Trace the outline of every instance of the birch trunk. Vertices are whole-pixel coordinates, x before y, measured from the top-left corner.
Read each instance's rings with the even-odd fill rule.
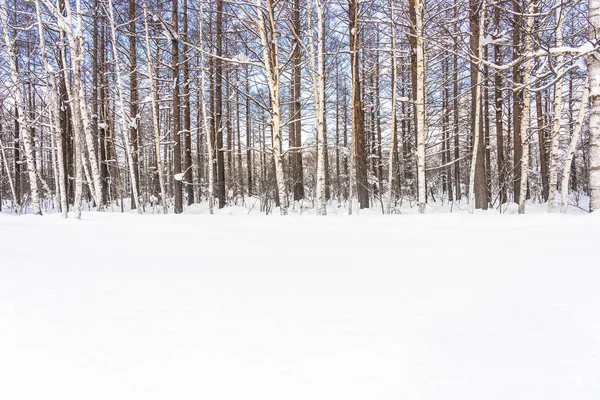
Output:
[[[50,129],[53,137],[57,139],[55,141],[58,154],[57,160],[58,168],[58,185],[62,216],[68,218],[68,205],[65,174],[64,151],[62,141],[56,134],[57,130],[60,130],[61,123],[60,118],[60,97],[56,77],[48,62],[46,51],[45,39],[43,29],[41,10],[39,0],[35,0],[38,28],[40,43],[40,49],[44,67],[50,83],[52,95],[51,125]]]
[[[391,125],[390,129],[391,133],[391,141],[388,165],[388,186],[387,188],[385,210],[386,214],[390,214],[392,206],[393,188],[395,165],[395,156],[397,149],[397,135],[396,118],[397,84],[397,74],[398,72],[397,65],[395,19],[395,9],[394,0],[390,0],[391,26],[391,63],[392,67],[391,84]]]
[[[311,16],[312,12],[311,0],[307,0],[307,16],[310,60],[312,69],[311,74],[316,113],[317,129],[317,169],[316,192],[316,215],[327,215],[326,204],[326,195],[325,156],[325,86],[324,63],[324,51],[323,47],[324,43],[323,30],[323,11],[324,3],[319,0],[315,0],[315,4],[317,16],[317,52],[315,55],[315,50]]]
[[[269,37],[267,37],[267,26],[265,22],[265,16],[263,12],[262,0],[256,0],[256,5],[258,16],[258,26],[263,52],[263,61],[268,84],[271,104],[271,117],[273,153],[276,180],[278,193],[280,201],[280,211],[281,215],[287,215],[288,211],[288,200],[283,163],[282,151],[280,101],[279,97],[280,85],[280,75],[278,55],[278,34],[276,29],[275,14],[273,8],[273,0],[267,0],[264,9],[267,15],[268,21]]]
[[[523,70],[523,79],[522,83],[523,97],[523,105],[521,110],[520,127],[522,149],[520,175],[520,183],[518,209],[518,214],[524,214],[526,204],[528,180],[529,158],[529,134],[528,130],[531,98],[529,85],[530,83],[530,77],[531,59],[528,58],[524,63]],[[528,12],[524,17],[526,21],[524,36],[524,45],[523,54],[528,54],[532,46],[532,25],[535,6],[535,2],[532,0],[529,3]]]
[[[423,5],[422,0],[414,0],[412,2],[415,12],[415,27],[416,35],[415,39],[416,59],[416,90],[415,107],[416,121],[417,143],[417,170],[418,192],[418,205],[419,213],[424,214],[426,210],[427,195],[425,177],[425,144],[427,127],[426,126],[426,104],[425,81],[425,67],[424,44]]]
[[[587,60],[588,66],[588,70],[590,97],[590,139],[589,162],[590,167],[589,178],[590,202],[589,208],[591,212],[600,210],[600,56],[597,51],[590,54]],[[597,38],[600,34],[600,0],[589,0],[589,8],[590,38]]]
[[[168,214],[168,209],[166,203],[166,194],[164,178],[164,170],[160,145],[159,116],[158,97],[154,77],[154,68],[152,64],[152,54],[149,37],[148,17],[146,3],[144,0],[143,5],[145,36],[145,43],[148,60],[148,76],[150,89],[153,124],[154,142],[154,148],[157,165],[157,171],[161,195],[161,204],[164,214]]]
[[[83,24],[81,16],[81,6],[79,0],[76,1],[77,17],[77,25],[80,29],[75,36],[72,30],[74,26],[71,7],[69,1],[64,2],[66,17],[47,0],[43,0],[47,7],[53,10],[58,22],[60,29],[66,36],[68,40],[73,72],[73,85],[71,95],[73,104],[71,106],[72,110],[76,108],[77,110],[73,112],[73,119],[78,118],[80,125],[80,133],[85,136],[94,188],[92,194],[98,210],[102,211],[102,189],[101,178],[95,150],[95,140],[93,136],[87,111],[87,107],[82,79],[82,69],[84,58],[84,45]],[[74,126],[78,124],[74,120]]]
[[[116,34],[115,21],[112,0],[108,0],[108,6],[110,25],[112,40],[112,49],[114,56],[115,72],[117,83],[118,103],[119,103],[121,122],[121,130],[122,136],[125,146],[128,163],[131,182],[133,199],[137,207],[136,209],[138,214],[142,214],[142,209],[139,202],[137,179],[134,170],[134,163],[132,154],[132,150],[128,144],[130,143],[127,132],[128,123],[124,106],[123,94],[120,68],[118,60],[118,54],[116,46]]]
[[[19,128],[23,137],[26,156],[26,163],[30,185],[33,208],[34,215],[42,215],[40,205],[39,186],[38,186],[34,155],[33,140],[31,132],[25,119],[25,112],[23,106],[23,98],[20,89],[20,85],[16,57],[13,44],[9,36],[8,30],[9,28],[6,1],[0,0],[0,26],[3,31],[4,40],[7,50],[5,56],[9,64],[11,73],[10,75],[18,114],[17,119],[19,123]]]
[[[561,52],[557,57],[557,62],[558,70],[556,71],[558,78],[555,84],[554,103],[554,112],[553,125],[550,154],[549,177],[548,212],[555,212],[556,206],[556,199],[558,179],[558,158],[559,142],[561,122],[562,98],[562,70],[561,66],[563,63],[564,57]],[[559,48],[563,46],[562,25],[563,25],[562,8],[560,4],[556,11],[556,47]]]
[[[586,112],[589,94],[589,82],[586,80],[583,91],[582,98],[578,115],[569,147],[563,171],[561,186],[561,212],[566,214],[568,204],[569,182],[571,174],[571,166],[574,154],[576,150],[583,124],[584,119]]]
[[[74,209],[75,218],[80,220],[81,216],[82,197],[83,187],[83,171],[82,154],[81,137],[82,125],[79,113],[79,107],[77,107],[73,97],[73,92],[71,88],[71,84],[69,79],[64,79],[65,91],[67,98],[67,102],[71,110],[71,117],[72,121],[74,153],[73,155],[75,174]],[[64,32],[62,29],[59,33],[59,45],[61,48],[60,57],[61,55],[61,63],[66,66],[66,53],[64,50]]]
[[[18,202],[14,184],[9,171],[9,167],[4,147],[0,137],[0,150],[3,162],[4,168],[7,173],[7,176],[11,193],[13,200],[16,215],[20,215],[21,211],[21,208]]]
[[[204,54],[200,54],[200,61],[201,85],[200,91],[202,98],[202,119],[204,132],[206,132],[208,160],[208,197],[209,213],[214,214],[214,164],[216,160],[212,156],[214,153],[214,144],[213,140],[214,136],[210,134],[209,120],[206,105],[205,93],[206,81],[204,61]],[[203,44],[204,40],[203,35],[203,21],[200,21],[199,25],[199,45],[200,49],[203,49]],[[199,0],[199,14],[202,18],[203,12],[203,0]]]

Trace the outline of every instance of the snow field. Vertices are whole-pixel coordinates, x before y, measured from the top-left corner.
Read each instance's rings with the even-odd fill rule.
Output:
[[[498,215],[493,213],[416,215],[303,216],[151,215],[84,213],[83,221],[63,220],[57,215],[16,217],[0,214],[0,399],[14,400],[261,399],[358,399],[499,399],[597,399],[600,394],[600,258],[598,254],[600,215]]]

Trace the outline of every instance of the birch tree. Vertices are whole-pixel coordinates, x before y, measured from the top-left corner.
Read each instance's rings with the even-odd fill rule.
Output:
[[[523,104],[521,109],[520,126],[522,153],[520,163],[520,183],[518,209],[518,214],[524,214],[527,196],[527,192],[529,165],[529,119],[531,99],[530,97],[531,58],[527,57],[523,66],[522,78]],[[531,51],[532,45],[532,35],[533,18],[535,7],[535,0],[528,0],[528,12],[523,16],[525,20],[524,45],[523,53],[527,55]]]
[[[427,193],[425,177],[426,160],[425,159],[425,142],[427,134],[426,113],[425,71],[426,68],[424,46],[424,26],[423,21],[424,5],[422,0],[411,0],[411,5],[414,9],[415,25],[414,29],[415,33],[415,37],[416,75],[415,102],[414,108],[416,116],[415,120],[416,124],[417,140],[417,152],[416,156],[417,160],[418,202],[419,213],[424,214],[426,211]]]
[[[206,104],[205,92],[206,84],[206,71],[204,63],[204,54],[200,54],[200,64],[201,84],[200,91],[202,99],[201,103],[203,128],[207,138],[207,151],[209,155],[208,160],[208,199],[209,213],[213,214],[214,204],[214,159],[211,154],[214,154],[214,146],[213,137],[210,133],[210,128],[208,122],[208,114]],[[204,49],[203,22],[202,18],[203,14],[203,0],[199,0],[199,6],[200,12],[199,12],[201,19],[199,25],[199,48]]]
[[[155,81],[154,72],[154,67],[152,64],[152,50],[150,45],[147,8],[145,0],[143,1],[143,5],[145,36],[145,42],[148,64],[148,77],[150,88],[150,93],[152,113],[152,124],[154,136],[154,148],[157,166],[157,172],[158,177],[161,197],[160,201],[164,214],[167,214],[168,210],[166,201],[167,197],[164,179],[164,169],[160,144],[160,128],[159,113],[158,98]]]
[[[41,9],[39,0],[36,0],[35,3],[39,37],[40,43],[40,50],[45,71],[49,81],[51,89],[52,108],[51,109],[51,129],[53,137],[57,137],[56,132],[60,130],[61,123],[60,120],[60,96],[55,74],[48,61],[42,20]],[[55,139],[58,155],[57,159],[58,175],[58,180],[57,184],[61,205],[61,210],[63,218],[68,218],[68,205],[66,185],[64,158],[64,151],[61,138]]]
[[[307,5],[309,48],[309,54],[311,66],[311,76],[313,87],[313,94],[315,103],[316,117],[317,141],[317,171],[316,194],[316,215],[327,215],[325,185],[326,187],[325,170],[325,153],[326,149],[324,145],[326,139],[325,136],[325,68],[323,24],[323,13],[327,0],[315,0],[315,6],[317,17],[317,50],[315,51],[314,37],[312,23],[312,5],[311,0],[307,0]]]
[[[93,136],[89,119],[85,94],[85,90],[82,79],[82,70],[85,56],[84,52],[85,46],[85,37],[83,31],[83,26],[81,6],[81,0],[75,0],[77,16],[76,25],[73,18],[71,6],[69,1],[62,1],[58,8],[52,4],[49,0],[43,0],[45,5],[52,11],[57,20],[59,28],[66,36],[68,43],[72,65],[73,77],[72,89],[70,94],[73,104],[71,108],[73,112],[73,125],[85,139],[89,159],[90,163],[94,189],[92,194],[98,210],[103,210],[102,197],[102,187],[99,166],[95,151],[95,140]],[[66,17],[60,8],[64,6]]]
[[[557,57],[557,79],[555,84],[553,125],[551,141],[551,147],[549,165],[549,179],[548,212],[554,212],[556,208],[556,199],[558,175],[558,159],[559,141],[561,125],[562,101],[562,66],[564,59],[563,53],[559,53]],[[563,35],[562,33],[563,25],[562,4],[560,1],[556,11],[556,40],[555,45],[557,49],[563,47]]]
[[[589,208],[591,212],[600,210],[600,56],[596,50],[590,53],[587,58],[588,77],[589,81],[590,105],[590,120],[589,124],[590,128],[589,173],[589,181],[590,201]],[[589,37],[596,39],[595,46],[600,35],[600,0],[589,0],[589,16],[590,28]]]
[[[287,216],[288,210],[288,200],[282,152],[281,127],[280,90],[280,76],[278,35],[273,4],[273,0],[266,0],[264,7],[261,0],[256,0],[257,24],[261,41],[264,67],[270,96],[271,116],[273,154],[275,167],[275,173],[278,193],[280,201],[280,213]]]
[[[568,149],[562,176],[561,187],[561,212],[566,214],[568,206],[569,182],[571,175],[572,160],[575,153],[580,136],[587,108],[589,93],[589,89],[588,78],[584,84],[582,96],[578,115]]]
[[[116,31],[114,14],[112,0],[108,0],[108,7],[111,33],[112,39],[112,50],[114,55],[115,65],[115,72],[117,84],[118,104],[119,104],[121,123],[121,132],[124,144],[129,144],[130,140],[127,133],[129,124],[128,123],[124,104],[121,74],[120,67],[118,60],[118,54],[116,44]],[[125,145],[126,153],[129,166],[129,172],[131,181],[133,198],[135,204],[139,205],[136,175],[134,171],[134,163],[131,146]],[[136,209],[138,214],[142,214],[142,208],[138,206]]]
[[[12,88],[12,92],[14,95],[17,113],[16,118],[19,123],[19,127],[24,143],[27,170],[29,179],[33,210],[34,215],[42,215],[40,204],[40,197],[34,155],[33,140],[24,109],[23,96],[21,92],[21,86],[14,47],[14,43],[9,34],[9,27],[6,2],[5,0],[0,0],[0,27],[3,32],[3,36],[6,49],[5,57],[9,65]]]
[[[395,26],[396,22],[395,5],[395,0],[389,0],[391,35],[390,47],[391,57],[391,65],[392,69],[391,76],[391,119],[390,134],[391,132],[390,152],[388,162],[388,184],[385,205],[387,214],[391,214],[392,205],[393,189],[394,175],[396,168],[395,162],[396,160],[395,155],[397,151],[397,145],[398,141],[397,137],[396,114],[397,92],[397,77],[398,73],[396,41],[396,31]]]

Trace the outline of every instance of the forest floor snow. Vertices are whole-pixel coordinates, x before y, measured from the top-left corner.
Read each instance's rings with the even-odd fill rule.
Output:
[[[89,212],[79,221],[49,214],[45,217],[0,215],[0,400],[190,400],[314,400],[351,399],[459,400],[598,400],[600,392],[600,215],[500,215],[496,213],[415,215],[304,216],[146,215]]]

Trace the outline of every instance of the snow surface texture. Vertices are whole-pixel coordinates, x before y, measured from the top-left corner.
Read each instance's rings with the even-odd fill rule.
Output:
[[[0,399],[7,400],[188,400],[307,400],[358,399],[487,400],[598,400],[600,396],[600,266],[599,257],[600,215],[500,215],[496,213],[379,216],[375,215],[317,217],[166,215],[84,213],[83,220],[63,220],[57,215],[19,217],[0,214]]]

